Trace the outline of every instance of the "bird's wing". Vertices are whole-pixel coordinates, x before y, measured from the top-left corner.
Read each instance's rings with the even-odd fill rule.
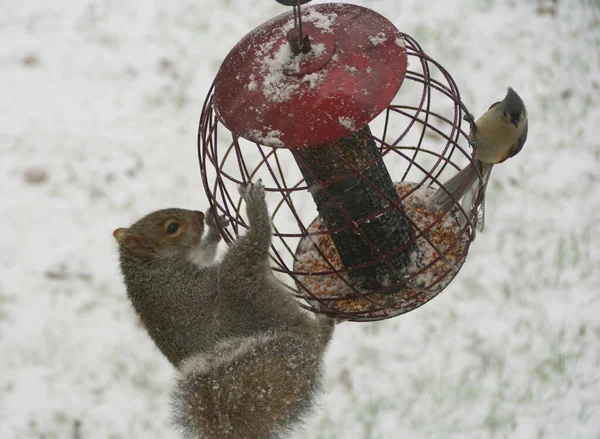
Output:
[[[518,154],[522,150],[525,143],[527,139],[528,128],[527,121],[525,123],[525,128],[523,134],[517,140],[514,144],[513,147],[508,150],[506,155],[503,159],[498,161],[497,163],[501,163],[510,158]]]
[[[493,108],[494,108],[499,105],[502,101],[499,101],[494,103],[489,107],[488,111]]]
[[[518,154],[522,149],[527,139],[528,129],[528,121],[526,121],[525,124],[525,128],[523,133],[519,139],[516,145],[513,149],[511,153],[510,157],[512,157]]]

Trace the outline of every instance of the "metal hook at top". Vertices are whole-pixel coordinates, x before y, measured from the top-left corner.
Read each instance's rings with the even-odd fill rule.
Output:
[[[293,6],[305,4],[313,0],[275,0],[279,3],[286,6]]]
[[[288,6],[293,6],[294,21],[295,27],[287,35],[288,42],[293,53],[296,55],[309,53],[311,49],[311,45],[309,37],[304,31],[303,28],[301,12],[301,5],[306,4],[312,0],[275,0],[279,3]]]

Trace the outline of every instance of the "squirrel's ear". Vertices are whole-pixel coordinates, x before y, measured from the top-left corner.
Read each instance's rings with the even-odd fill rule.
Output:
[[[113,235],[120,244],[121,242],[129,232],[129,229],[127,228],[118,228],[114,230]]]
[[[140,235],[133,234],[129,234],[129,229],[125,228],[119,228],[114,231],[113,234],[119,243],[121,245],[137,256],[149,258],[154,255],[154,248],[151,242],[146,238]]]

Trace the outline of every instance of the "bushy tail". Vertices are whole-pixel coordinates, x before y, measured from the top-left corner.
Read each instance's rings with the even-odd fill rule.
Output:
[[[180,369],[180,376],[172,396],[175,423],[188,439],[255,439],[280,438],[309,414],[314,398],[321,386],[323,352],[330,336],[326,329],[317,338],[289,332],[281,333],[266,333],[252,337],[232,338],[218,344],[211,353],[194,356],[184,362]]]

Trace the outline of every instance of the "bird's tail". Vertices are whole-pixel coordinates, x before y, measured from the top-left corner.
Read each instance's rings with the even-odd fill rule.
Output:
[[[444,183],[436,192],[433,197],[433,199],[439,207],[440,209],[445,210],[450,208],[454,204],[455,200],[460,200],[471,187],[478,177],[478,173],[474,165],[471,163],[454,176]],[[482,162],[477,161],[477,165]]]
[[[471,163],[443,184],[436,192],[433,197],[434,202],[443,210],[450,209],[455,202],[463,198],[461,205],[465,212],[469,212],[475,202],[480,185],[475,183],[479,180],[479,176],[481,173],[484,193],[491,174],[492,165],[476,161],[475,166]],[[483,230],[485,211],[484,213],[485,195],[475,219],[478,230]],[[468,220],[462,212],[459,216],[460,223],[463,224]]]
[[[483,196],[477,211],[477,214],[474,220],[474,224],[479,232],[484,231],[485,215],[485,195],[487,187],[491,174],[493,164],[488,164],[482,163],[481,167],[483,186]],[[476,201],[478,185],[472,185],[465,197],[462,205],[464,210],[468,207],[470,209]],[[464,218],[463,216],[463,221],[467,221]]]

